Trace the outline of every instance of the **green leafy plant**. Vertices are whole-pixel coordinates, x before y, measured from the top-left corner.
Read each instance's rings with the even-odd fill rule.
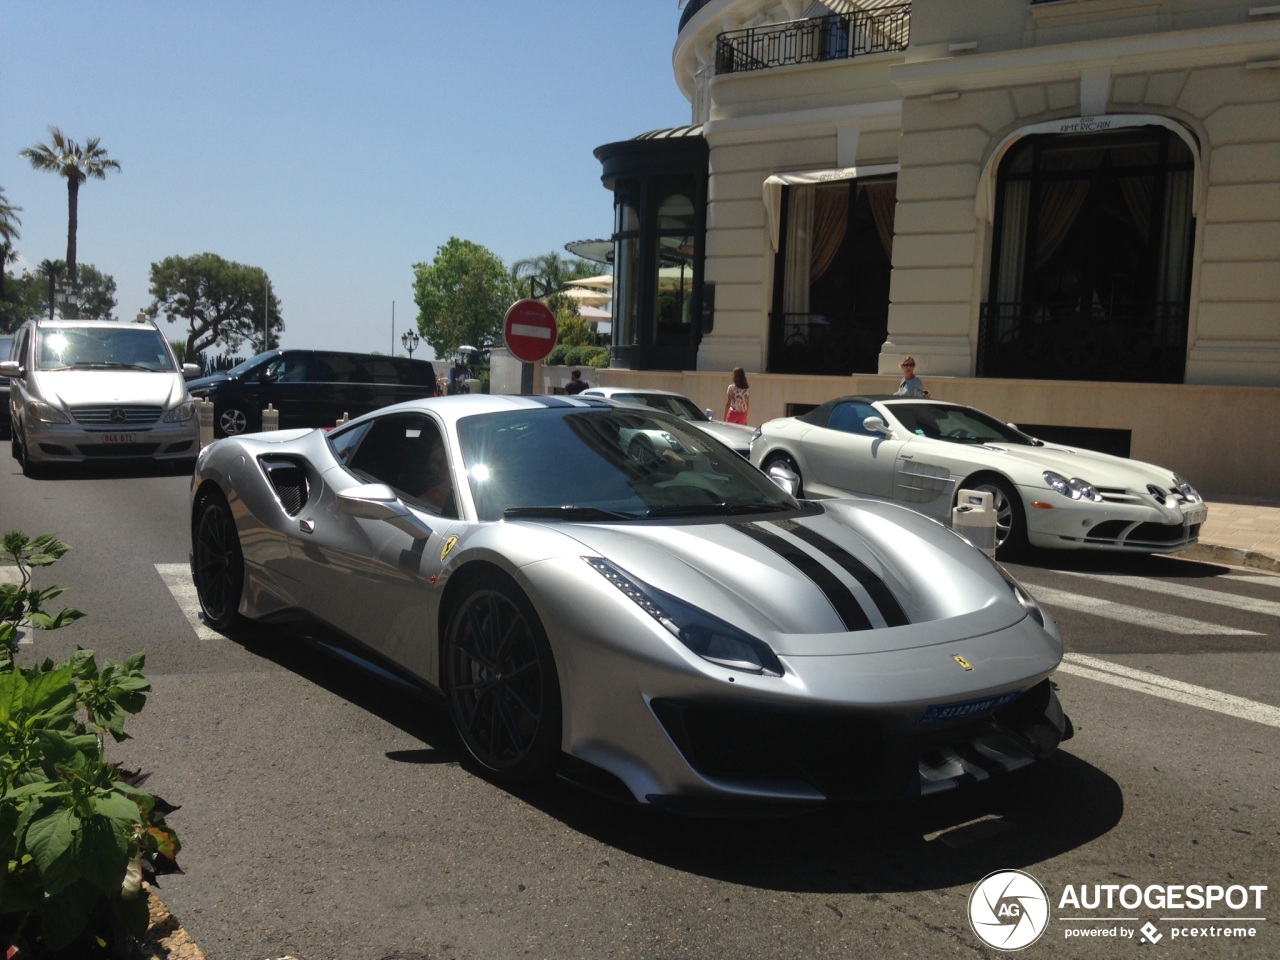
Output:
[[[17,665],[19,629],[59,629],[84,616],[70,607],[51,615],[43,606],[62,592],[55,587],[38,590],[32,586],[32,568],[51,565],[69,549],[52,534],[31,539],[18,532],[4,535],[4,554],[19,570],[19,583],[0,585],[0,799],[0,947],[34,958],[86,944],[100,949],[119,940],[117,930],[137,939],[147,932],[148,910],[141,883],[158,873],[176,872],[179,840],[163,819],[174,807],[138,788],[146,777],[105,760],[103,736],[125,741],[124,720],[143,709],[150,686],[143,673],[144,655],[136,654],[119,663],[107,660],[100,669],[92,651],[80,649],[59,664],[48,660],[28,669]]]

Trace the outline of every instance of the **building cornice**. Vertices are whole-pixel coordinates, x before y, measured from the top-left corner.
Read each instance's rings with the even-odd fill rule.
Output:
[[[988,53],[971,53],[903,63],[890,68],[890,79],[908,96],[1009,86],[1015,83],[1046,82],[1078,79],[1083,71],[1100,68],[1127,73],[1173,68],[1203,67],[1280,57],[1280,21],[1269,20],[1219,27],[1055,44]]]
[[[703,135],[711,145],[757,141],[763,131],[773,141],[781,136],[799,136],[807,133],[824,133],[842,126],[856,125],[863,130],[882,130],[900,128],[902,105],[900,99],[858,104],[712,120],[703,124]]]

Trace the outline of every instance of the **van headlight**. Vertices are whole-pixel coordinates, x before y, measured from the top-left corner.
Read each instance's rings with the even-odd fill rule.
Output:
[[[167,412],[163,418],[164,422],[186,422],[192,419],[195,413],[195,400],[187,400],[177,405]]]
[[[70,418],[63,411],[43,401],[29,400],[26,405],[27,415],[38,422],[47,423],[70,423]]]

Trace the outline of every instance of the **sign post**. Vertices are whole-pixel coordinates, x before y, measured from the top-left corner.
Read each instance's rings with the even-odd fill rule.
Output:
[[[527,395],[533,392],[533,364],[541,362],[550,354],[558,339],[558,326],[552,311],[541,301],[530,299],[516,301],[508,310],[505,316],[503,329],[505,345],[514,357],[522,362],[521,381],[521,395]]]

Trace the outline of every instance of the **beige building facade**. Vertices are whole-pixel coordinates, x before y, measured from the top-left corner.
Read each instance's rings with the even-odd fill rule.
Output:
[[[616,363],[600,379],[675,388],[718,410],[730,369],[742,365],[752,380],[752,423],[793,413],[840,393],[893,392],[900,356],[911,353],[933,397],[970,403],[1010,421],[1107,439],[1133,456],[1177,469],[1211,496],[1280,497],[1280,7],[1228,0],[917,0],[909,5],[865,0],[689,0],[673,52],[674,78],[691,102],[693,125],[682,132],[705,140],[706,180],[699,192],[699,230],[688,288],[702,314],[689,326],[692,363]],[[639,326],[622,323],[623,351]]]

